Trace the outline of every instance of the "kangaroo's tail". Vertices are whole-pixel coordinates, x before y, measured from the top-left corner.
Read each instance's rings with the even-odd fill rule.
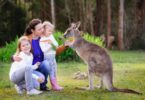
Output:
[[[112,90],[112,92],[118,92],[129,93],[141,95],[143,94],[141,93],[131,89],[119,89],[114,87]]]
[[[141,95],[143,94],[141,93],[131,89],[119,89],[113,86],[112,77],[111,75],[107,75],[107,74],[103,76],[103,82],[106,86],[107,90],[111,91],[112,92],[118,92],[129,93]]]

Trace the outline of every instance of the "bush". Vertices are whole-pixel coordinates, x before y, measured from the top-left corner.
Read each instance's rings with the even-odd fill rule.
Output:
[[[11,56],[15,53],[18,39],[18,37],[16,37],[15,41],[9,42],[11,43],[6,43],[6,46],[0,49],[0,61],[6,62],[10,62],[10,60]],[[73,61],[71,60],[76,61],[80,61],[79,57],[78,56],[75,51],[70,48],[69,48],[61,54],[56,57],[57,61],[61,62],[62,61]],[[95,44],[97,44],[101,46],[103,46],[103,42],[102,41],[99,37],[95,37],[88,34],[85,34],[84,37],[86,40],[91,42]],[[59,45],[61,45],[65,42],[59,38],[61,37],[63,33],[59,32],[55,32],[54,35],[54,36],[56,39]]]
[[[75,51],[74,51],[70,48],[67,49],[67,50],[60,54],[61,55],[56,56],[56,60],[60,62],[63,61],[68,61],[75,60],[75,61],[79,60],[79,58],[76,54]],[[63,33],[62,33],[58,31],[54,33],[54,36],[58,43],[60,45],[64,44],[64,40],[60,39],[61,36],[62,38]]]
[[[100,37],[96,37],[91,35],[87,33],[84,34],[84,39],[90,42],[98,45],[102,47],[104,47],[103,41]]]
[[[17,36],[21,36],[23,33],[26,23],[26,12],[24,11],[25,10],[15,5],[12,1],[13,0],[5,0],[5,3],[4,4],[0,6],[0,46],[4,46],[6,45],[6,42],[8,43],[10,43],[10,41],[14,41],[15,37]],[[4,41],[5,41],[6,41],[5,43]]]
[[[75,51],[70,48],[69,48],[61,54],[56,57],[57,61],[72,61],[70,60],[76,61],[80,61],[80,60],[78,56]],[[86,33],[87,34],[84,34],[83,38],[90,42],[98,45],[102,47],[103,45],[103,40],[102,42],[101,38],[97,37],[95,37]],[[59,45],[63,44],[63,41],[60,39],[58,38],[63,35],[62,34],[61,32],[56,32],[54,35],[59,44]]]
[[[11,43],[6,43],[6,46],[2,48],[0,48],[0,61],[6,62],[10,62],[12,60],[10,59],[13,54],[15,53],[18,39],[18,37],[16,37],[15,41],[9,42]]]

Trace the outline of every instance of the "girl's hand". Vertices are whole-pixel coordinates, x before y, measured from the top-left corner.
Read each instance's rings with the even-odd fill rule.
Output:
[[[40,64],[40,62],[37,62],[36,65],[39,66]]]
[[[33,66],[33,69],[37,69],[40,65],[40,62],[36,62]]]
[[[43,78],[39,78],[36,80],[40,83],[43,83],[44,81],[44,79]]]
[[[22,60],[22,58],[17,55],[14,55],[13,58],[13,60],[18,62]]]

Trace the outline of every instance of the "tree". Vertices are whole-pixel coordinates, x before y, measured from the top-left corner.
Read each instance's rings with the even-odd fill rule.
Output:
[[[55,27],[56,25],[55,13],[55,9],[54,0],[51,0],[51,10],[52,22],[54,25]]]
[[[111,33],[111,2],[112,1],[108,0],[107,6],[108,10],[107,23],[107,39],[106,37],[107,43],[106,44],[108,49],[109,47],[109,37]]]
[[[123,50],[124,49],[123,36],[123,24],[124,20],[123,22],[124,9],[124,0],[120,0],[120,4],[119,7],[120,5],[119,12],[119,21],[118,34],[118,46],[119,50]]]

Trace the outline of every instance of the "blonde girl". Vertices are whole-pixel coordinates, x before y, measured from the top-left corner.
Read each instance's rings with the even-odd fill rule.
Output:
[[[57,64],[55,58],[56,53],[56,49],[58,46],[58,44],[53,35],[54,29],[54,25],[47,21],[44,21],[43,24],[44,29],[44,33],[41,37],[40,42],[41,51],[42,50],[44,55],[44,59],[48,61],[51,67],[51,70],[49,74],[50,80],[51,85],[53,90],[61,90],[64,88],[60,86],[59,86],[57,82],[56,74],[57,70]]]
[[[18,56],[22,59],[19,61],[14,61],[11,65],[9,76],[11,81],[15,84],[15,87],[18,93],[19,94],[23,94],[24,91],[22,90],[26,89],[28,95],[34,95],[42,93],[43,92],[36,89],[34,88],[36,88],[36,84],[37,84],[37,85],[43,82],[44,80],[44,76],[40,73],[36,71],[32,70],[38,68],[40,63],[38,62],[34,65],[32,67],[33,54],[32,56],[31,49],[31,45],[29,39],[25,36],[21,36],[23,37],[20,37],[18,41],[17,50],[14,56]],[[38,83],[34,84],[36,82]]]

